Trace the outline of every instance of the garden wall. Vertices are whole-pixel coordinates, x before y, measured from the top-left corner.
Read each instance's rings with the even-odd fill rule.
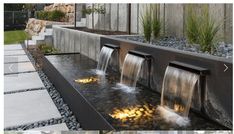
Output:
[[[98,14],[94,14],[94,20],[92,20],[92,14],[86,16],[87,20],[86,25],[88,28],[92,28],[92,21],[94,21],[94,29],[108,30],[117,31],[115,30],[124,31],[128,31],[128,12],[129,4],[103,4],[106,9],[106,15]],[[161,22],[163,23],[162,28],[162,34],[165,34],[166,36],[170,36],[185,37],[185,22],[187,14],[187,10],[190,5],[188,4],[158,4]],[[223,40],[229,43],[232,43],[232,36],[233,38],[232,31],[233,27],[232,24],[233,4],[202,4],[204,5],[198,4],[193,4],[194,9],[201,10],[203,6],[208,5],[210,15],[214,18],[217,23],[221,23],[221,29],[219,32],[219,36],[220,40]],[[142,30],[140,18],[141,14],[143,14],[146,8],[150,4],[131,4],[131,33],[142,33]],[[90,6],[93,4],[86,4],[86,6]],[[94,6],[98,6],[95,3]]]
[[[100,38],[102,35],[95,34],[81,31],[71,29],[63,27],[57,26],[53,26],[53,43],[54,47],[58,49],[60,52],[65,53],[80,53],[96,61],[98,61],[100,49]]]

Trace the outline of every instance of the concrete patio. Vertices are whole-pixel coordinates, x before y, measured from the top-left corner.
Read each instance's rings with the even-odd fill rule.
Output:
[[[12,45],[5,45],[4,48],[4,129],[25,125],[36,123],[42,121],[47,121],[53,119],[59,119],[62,117],[50,96],[33,65],[30,61],[21,45],[19,44]],[[60,130],[58,131],[65,130],[69,130],[65,123],[58,123],[52,125],[39,127],[31,130]]]

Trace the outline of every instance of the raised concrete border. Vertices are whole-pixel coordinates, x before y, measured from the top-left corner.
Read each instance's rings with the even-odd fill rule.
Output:
[[[71,53],[78,52],[94,60],[98,61],[100,49],[100,37],[104,36],[105,35],[96,34],[80,31],[67,28],[65,28],[58,26],[53,26],[53,33],[54,47],[58,49],[62,52]]]

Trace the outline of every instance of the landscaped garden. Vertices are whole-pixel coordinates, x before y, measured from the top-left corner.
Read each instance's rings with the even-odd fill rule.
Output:
[[[51,119],[47,118],[43,121],[36,121],[14,126],[9,124],[4,130],[11,130],[39,128],[54,125],[58,125],[65,129],[74,130],[187,130],[228,130],[232,128],[233,124],[232,118],[233,114],[232,107],[232,67],[233,49],[231,32],[232,24],[229,20],[231,8],[230,4],[211,5],[205,4],[79,4],[54,4],[45,6],[43,10],[37,12],[37,18],[30,18],[25,31],[33,37],[25,41],[28,36],[24,31],[15,31],[25,38],[19,51],[20,45],[5,49],[5,56],[19,56],[26,55],[31,61],[27,60],[27,64],[33,64],[44,86],[38,88],[18,89],[14,91],[4,91],[6,96],[12,94],[45,91],[53,102],[55,109],[50,110],[59,113]],[[220,19],[220,15],[215,12],[218,7],[223,9],[221,15],[226,14]],[[4,75],[22,74],[20,69],[13,73],[8,71]],[[6,36],[6,42],[10,43],[12,33]],[[22,73],[30,73],[35,71],[28,70]],[[15,64],[7,61],[6,65]],[[15,37],[14,40],[22,40]]]

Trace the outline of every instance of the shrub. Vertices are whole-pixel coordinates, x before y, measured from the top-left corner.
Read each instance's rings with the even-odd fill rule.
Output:
[[[141,20],[144,34],[145,40],[148,42],[150,42],[152,31],[151,16],[149,8],[146,8],[146,10],[145,14],[141,16]]]
[[[157,4],[153,5],[153,6],[152,10],[154,14],[153,13],[152,22],[152,30],[154,38],[157,38],[159,36],[161,28],[161,24],[158,12],[158,8],[159,8]]]
[[[211,53],[211,51],[212,53],[215,47],[215,38],[220,28],[220,25],[216,25],[214,20],[210,17],[208,13],[208,9],[205,9],[205,10],[202,16],[201,17],[201,22],[203,23],[200,23],[199,34],[200,32],[199,37],[199,44],[201,45],[201,49],[203,52],[207,51]]]
[[[58,52],[58,50],[53,47],[49,45],[44,44],[40,44],[38,48],[40,49],[42,53],[47,54],[53,54]]]
[[[188,10],[188,16],[186,22],[187,20],[186,25],[186,35],[189,42],[189,43],[193,43],[198,44],[199,29],[199,25],[200,25],[199,19],[195,13],[193,11],[191,6]]]
[[[219,32],[220,26],[221,25],[216,25],[214,20],[209,16],[209,12],[207,6],[199,17],[198,15],[191,13],[194,11],[190,10],[189,12],[186,25],[186,35],[190,43],[195,43],[200,45],[201,49],[201,51],[205,52],[206,51],[210,53],[211,53],[214,51],[215,45],[215,40],[218,30]]]
[[[38,19],[44,20],[55,21],[60,21],[64,20],[65,16],[65,13],[61,11],[57,10],[53,10],[55,11],[41,11],[37,12],[37,15]]]
[[[65,13],[61,11],[57,10],[52,11],[50,12],[48,17],[50,17],[48,19],[52,21],[60,21],[65,18]]]
[[[43,20],[48,20],[49,12],[47,11],[40,11],[38,12],[37,13],[37,18]]]

